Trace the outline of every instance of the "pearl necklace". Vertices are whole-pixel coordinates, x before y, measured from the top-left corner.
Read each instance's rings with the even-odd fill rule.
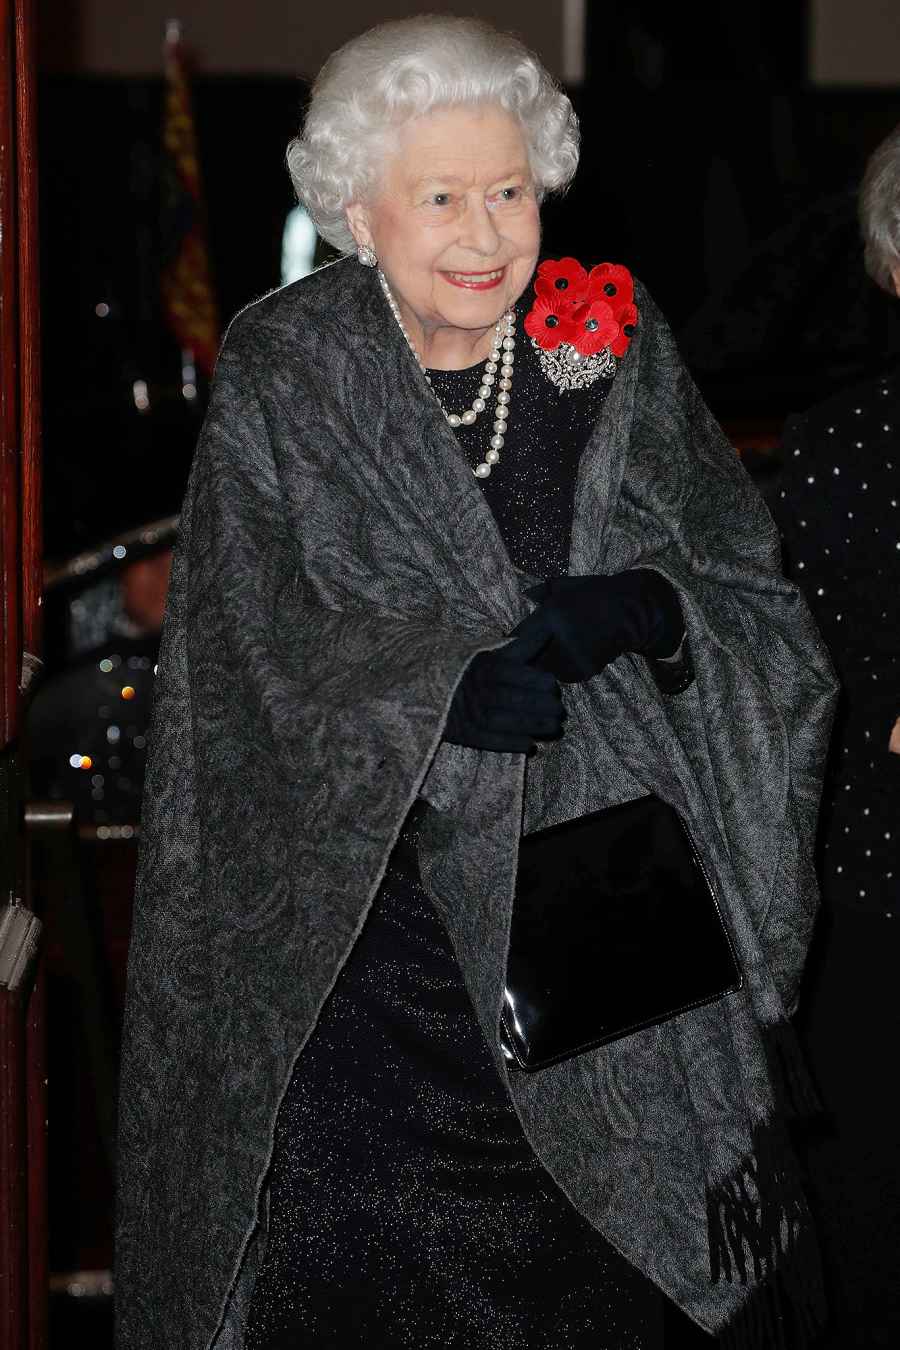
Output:
[[[491,396],[492,388],[496,383],[496,401],[494,411],[493,431],[485,457],[473,470],[475,477],[487,478],[500,459],[500,452],[504,446],[510,407],[515,345],[515,312],[509,309],[497,322],[491,351],[486,362],[480,386],[469,410],[462,413],[447,412],[435,390],[431,389],[449,425],[453,428],[473,425],[480,413],[484,411]],[[430,388],[431,379],[406,329],[384,273],[379,271],[379,280],[392,314]]]

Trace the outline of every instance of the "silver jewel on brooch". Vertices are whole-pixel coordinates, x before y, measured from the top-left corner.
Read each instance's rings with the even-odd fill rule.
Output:
[[[613,378],[617,367],[617,359],[608,347],[593,355],[584,356],[568,343],[562,343],[553,351],[543,350],[532,337],[531,344],[537,353],[543,375],[561,392],[587,388],[600,378]]]
[[[368,267],[376,267],[378,260],[376,253],[369,245],[364,244],[358,246],[357,253],[358,260],[361,265]]]

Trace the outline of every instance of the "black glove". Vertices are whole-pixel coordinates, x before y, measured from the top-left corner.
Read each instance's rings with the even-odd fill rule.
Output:
[[[528,664],[547,641],[546,635],[516,637],[502,649],[476,654],[460,681],[449,710],[443,738],[449,742],[481,749],[514,753],[530,752],[536,740],[552,740],[561,737],[565,713],[557,681],[553,675]]]
[[[527,593],[541,607],[520,624],[515,633],[539,643],[542,634],[546,641],[532,662],[564,683],[580,682],[600,673],[606,665],[627,651],[657,659],[674,655],[684,635],[684,622],[677,594],[669,582],[658,572],[648,569],[636,569],[613,575],[568,576],[552,579],[529,589]]]

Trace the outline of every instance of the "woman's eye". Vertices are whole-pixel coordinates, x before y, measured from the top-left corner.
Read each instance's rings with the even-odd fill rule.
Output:
[[[520,185],[506,187],[495,193],[488,201],[489,207],[495,207],[505,205],[516,205],[520,203],[524,195],[524,190]]]
[[[439,206],[445,206],[449,204],[451,199],[449,193],[436,193],[431,196],[430,200],[432,205]]]

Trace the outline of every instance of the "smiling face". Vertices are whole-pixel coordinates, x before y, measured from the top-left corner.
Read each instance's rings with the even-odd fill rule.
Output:
[[[461,368],[486,356],[497,320],[521,296],[535,269],[540,241],[540,219],[524,138],[518,122],[499,106],[444,108],[405,124],[384,167],[374,199],[350,205],[346,215],[357,244],[367,244],[375,250],[411,338],[426,366]]]

